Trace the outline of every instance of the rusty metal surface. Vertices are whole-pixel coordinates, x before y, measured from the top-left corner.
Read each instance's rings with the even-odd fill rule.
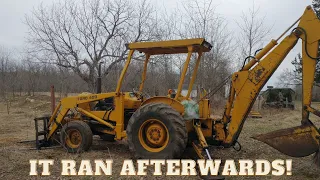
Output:
[[[263,134],[253,137],[255,139],[265,143],[276,149],[281,152],[289,156],[296,157],[302,157],[310,155],[316,152],[319,148],[319,147],[315,139],[313,138],[312,133],[314,129],[314,126],[310,125],[302,125],[304,126],[299,126],[291,128],[274,131],[266,134]]]
[[[264,67],[258,64],[254,70],[252,71],[250,71],[248,79],[252,82],[257,85],[266,74],[266,72],[268,72]]]

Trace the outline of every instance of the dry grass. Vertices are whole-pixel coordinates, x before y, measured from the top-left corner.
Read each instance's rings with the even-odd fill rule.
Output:
[[[49,97],[45,96],[37,96],[34,102],[27,101],[25,97],[18,97],[12,100],[10,110],[10,114],[7,114],[6,104],[0,101],[0,179],[22,179],[37,178],[28,176],[29,172],[29,159],[55,159],[55,165],[51,168],[52,176],[42,178],[46,179],[71,178],[69,177],[61,177],[60,159],[73,159],[78,162],[82,159],[113,159],[113,177],[104,176],[96,177],[77,177],[74,179],[103,179],[107,178],[114,179],[156,179],[151,176],[152,168],[149,169],[149,176],[145,177],[120,177],[119,175],[123,160],[128,159],[132,157],[125,142],[110,143],[102,141],[98,138],[95,138],[91,151],[80,154],[68,154],[61,148],[47,149],[39,151],[29,149],[34,147],[34,143],[18,143],[22,141],[34,139],[34,125],[33,118],[41,115],[50,111]],[[231,148],[219,150],[211,148],[211,153],[214,158],[229,159],[267,159],[271,161],[277,159],[290,159],[290,157],[284,155],[264,144],[250,138],[255,135],[264,133],[283,128],[291,127],[300,124],[301,109],[293,110],[278,110],[274,109],[272,110],[265,110],[261,111],[263,118],[259,119],[247,119],[239,139],[242,146],[242,151],[238,152]],[[240,179],[254,179],[258,178],[265,179],[320,179],[320,170],[315,167],[311,161],[311,157],[293,158],[293,176],[285,176],[277,177],[273,176],[259,177],[228,177],[227,179],[235,178]],[[199,177],[169,177],[172,179],[177,178],[190,179],[194,179]],[[157,177],[157,179],[161,179],[165,177]]]

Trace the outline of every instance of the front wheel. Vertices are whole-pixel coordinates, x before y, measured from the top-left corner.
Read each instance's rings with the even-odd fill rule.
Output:
[[[91,130],[88,124],[82,121],[76,120],[75,121],[71,121],[67,123],[62,127],[60,135],[60,141],[62,145],[66,148],[68,152],[72,153],[76,153],[88,150],[92,144],[93,135]]]
[[[126,130],[129,147],[136,157],[137,158],[156,159],[158,158],[163,159],[168,159],[177,158],[181,156],[184,151],[186,147],[188,137],[186,127],[180,114],[170,106],[165,104],[159,103],[154,103],[152,104],[148,104],[139,108],[132,116],[130,119]]]

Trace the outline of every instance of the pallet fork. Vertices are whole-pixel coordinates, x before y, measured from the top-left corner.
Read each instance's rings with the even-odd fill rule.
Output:
[[[34,119],[35,123],[36,137],[36,149],[39,150],[42,148],[40,147],[47,147],[51,146],[52,142],[47,140],[47,136],[49,131],[48,127],[48,123],[50,118],[50,116],[44,116],[42,117],[36,118]],[[38,123],[42,121],[42,123],[43,127],[41,129],[41,124]],[[40,137],[43,136],[42,138]]]

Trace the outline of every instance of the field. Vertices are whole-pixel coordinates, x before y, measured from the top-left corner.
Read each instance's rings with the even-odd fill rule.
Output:
[[[113,176],[77,177],[75,179],[128,179],[150,179],[155,177],[151,176],[152,168],[148,169],[149,176],[123,177],[119,176],[120,170],[124,159],[131,159],[131,155],[125,141],[113,143],[105,142],[96,137],[94,139],[93,145],[90,151],[80,154],[68,154],[64,149],[59,147],[37,151],[34,148],[34,142],[20,142],[23,141],[34,140],[34,123],[33,118],[44,114],[50,112],[50,106],[49,97],[44,95],[39,95],[35,97],[27,97],[25,96],[12,98],[9,104],[3,101],[0,101],[0,179],[25,179],[38,178],[29,176],[29,172],[30,168],[29,163],[29,159],[54,159],[55,163],[51,169],[52,176],[41,178],[48,179],[70,179],[70,177],[61,177],[60,160],[65,159],[73,159],[78,162],[82,159],[113,159]],[[300,124],[301,109],[297,108],[296,110],[261,110],[263,118],[259,119],[248,118],[239,139],[243,149],[239,152],[232,149],[218,149],[210,148],[211,155],[217,159],[267,159],[271,161],[277,159],[292,159],[282,154],[268,146],[251,138],[252,136],[272,131],[273,130],[295,126]],[[258,177],[263,179],[319,179],[320,175],[320,170],[316,168],[312,161],[312,156],[303,158],[293,158],[293,163],[292,176],[270,176]],[[256,179],[257,177],[227,177],[227,179]],[[196,179],[200,177],[183,177],[185,179]],[[170,177],[170,179],[181,178],[181,177]],[[165,177],[156,177],[156,179],[161,179]],[[221,114],[221,110],[217,112]]]

